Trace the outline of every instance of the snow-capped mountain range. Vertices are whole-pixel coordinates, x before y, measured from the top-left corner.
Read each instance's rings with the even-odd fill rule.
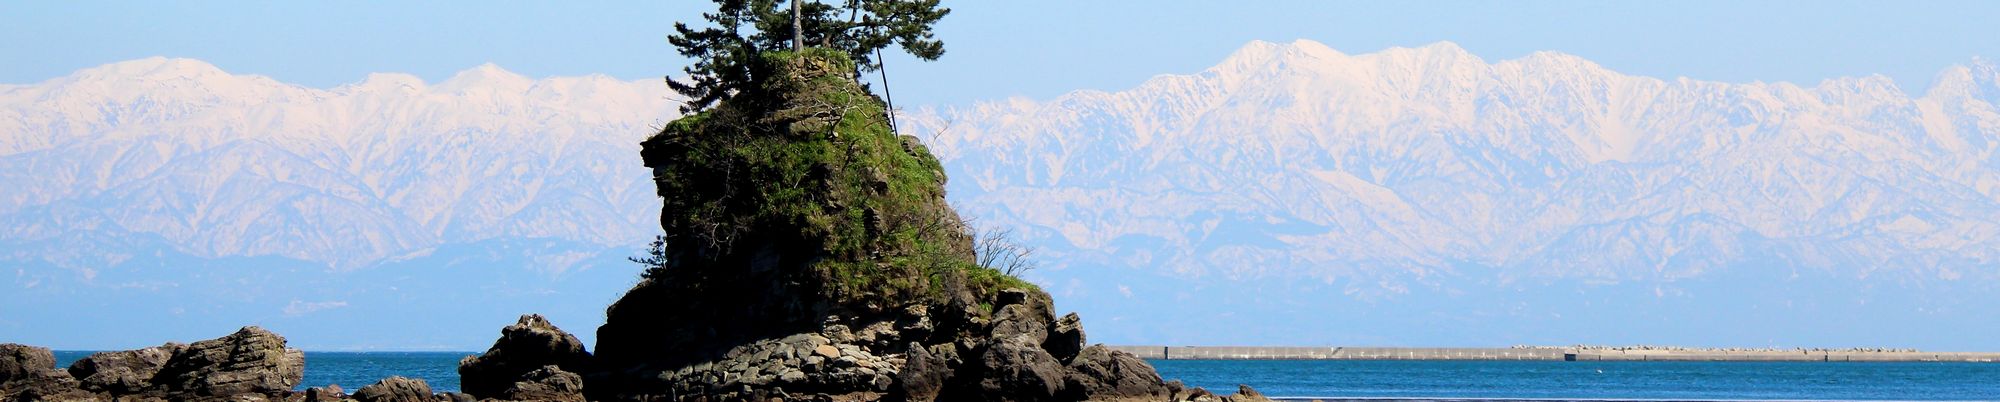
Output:
[[[130,242],[156,238],[182,252],[201,257],[280,256],[346,269],[424,254],[440,245],[500,238],[555,238],[609,246],[635,244],[658,230],[647,217],[659,208],[646,169],[636,163],[637,142],[676,112],[661,80],[625,82],[601,76],[532,80],[487,64],[432,85],[403,74],[372,74],[361,82],[330,89],[306,88],[256,76],[233,75],[197,60],[153,58],[105,65],[34,85],[0,87],[0,181],[10,191],[0,198],[0,243],[12,259],[44,259],[83,271],[118,262]]]
[[[1045,268],[1029,275],[1091,321],[1095,340],[1115,343],[1461,345],[1646,341],[1740,345],[1740,339],[1782,339],[1817,346],[1895,338],[1921,345],[1983,345],[1947,334],[2000,329],[1990,310],[2000,276],[2000,66],[1980,59],[1944,71],[1916,97],[1882,77],[1834,79],[1809,87],[1786,83],[1728,83],[1629,76],[1559,52],[1490,63],[1448,42],[1351,56],[1307,40],[1285,44],[1253,42],[1204,72],[1158,76],[1132,89],[905,109],[901,127],[928,142],[950,171],[950,199],[979,225],[1012,227],[1035,247]],[[436,328],[494,328],[525,312],[544,312],[567,328],[589,329],[638,270],[623,261],[657,232],[658,201],[637,153],[637,143],[675,115],[677,103],[660,80],[621,81],[601,76],[531,79],[486,64],[435,84],[402,74],[376,74],[354,84],[324,90],[229,73],[196,60],[155,58],[114,63],[35,84],[0,85],[0,275],[12,273],[11,291],[0,292],[0,330],[25,342],[72,348],[136,347],[259,323],[318,348],[481,348],[491,335]]]
[[[1340,284],[1353,294],[1392,294],[1449,277],[1509,282],[1577,277],[1597,282],[1672,281],[1729,269],[1803,271],[1908,284],[1966,281],[1990,283],[2000,276],[2000,72],[1983,59],[1944,71],[1925,95],[1913,98],[1882,76],[1830,80],[1809,88],[1783,82],[1738,84],[1623,75],[1574,56],[1547,51],[1497,63],[1483,60],[1448,42],[1352,56],[1304,39],[1288,44],[1253,42],[1212,68],[1193,75],[1162,75],[1122,92],[1079,91],[1050,100],[1011,100],[926,110],[909,118],[951,169],[960,208],[1043,234],[1074,254],[1111,265],[1153,267],[1196,277],[1292,276]]]

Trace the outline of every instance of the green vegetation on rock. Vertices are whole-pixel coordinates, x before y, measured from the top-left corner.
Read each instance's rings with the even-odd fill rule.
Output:
[[[683,111],[690,112],[702,110],[728,98],[757,94],[766,80],[782,67],[769,62],[768,52],[784,50],[801,50],[808,46],[844,53],[846,60],[859,63],[845,72],[850,76],[880,68],[879,51],[891,45],[899,45],[904,51],[921,60],[934,60],[944,54],[943,42],[933,37],[932,25],[952,11],[939,6],[939,0],[851,0],[835,3],[772,0],[714,0],[716,10],[702,15],[712,26],[697,29],[678,22],[668,40],[682,56],[692,58],[695,62],[684,69],[688,77],[687,81],[667,80],[670,87],[688,99]]]
[[[979,299],[1005,288],[1033,288],[1031,284],[974,263],[969,230],[944,199],[945,174],[940,164],[915,137],[897,135],[890,128],[883,105],[851,79],[855,65],[842,52],[811,47],[803,52],[765,52],[763,61],[778,71],[757,90],[672,122],[644,143],[644,154],[664,201],[662,225],[666,232],[656,264],[646,277],[658,278],[673,270],[724,263],[745,253],[813,257],[787,268],[803,268],[800,284],[819,286],[818,293],[837,306],[880,309],[943,301],[962,289]]]

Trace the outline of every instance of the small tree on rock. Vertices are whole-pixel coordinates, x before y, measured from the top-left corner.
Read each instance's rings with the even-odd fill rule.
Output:
[[[702,14],[713,26],[699,29],[677,22],[669,41],[681,55],[695,59],[694,63],[684,69],[688,76],[686,81],[668,79],[669,86],[687,99],[681,111],[690,113],[703,110],[723,100],[755,92],[754,82],[773,70],[763,64],[762,52],[791,49],[798,43],[840,51],[856,62],[856,75],[881,68],[874,56],[879,50],[894,44],[921,60],[934,60],[944,54],[943,43],[933,37],[932,25],[951,11],[937,6],[940,0],[846,0],[839,5],[799,0],[715,0],[716,11]]]

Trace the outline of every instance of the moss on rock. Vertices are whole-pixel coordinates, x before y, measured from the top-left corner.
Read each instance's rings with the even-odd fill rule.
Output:
[[[642,154],[663,199],[661,244],[642,282],[609,309],[606,325],[600,329],[599,354],[633,364],[701,360],[700,351],[718,351],[756,339],[818,330],[828,325],[864,326],[867,322],[899,320],[912,308],[974,310],[965,306],[989,305],[999,290],[1034,286],[975,263],[969,230],[946,201],[943,167],[916,138],[894,133],[883,105],[854,79],[853,63],[837,51],[809,49],[801,53],[775,52],[763,56],[772,71],[757,87],[706,110],[672,122],[642,143]]]

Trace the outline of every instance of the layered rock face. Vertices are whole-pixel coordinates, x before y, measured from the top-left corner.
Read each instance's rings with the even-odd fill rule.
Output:
[[[87,391],[111,394],[131,394],[143,392],[152,385],[153,379],[160,370],[165,367],[171,358],[189,346],[176,343],[169,343],[161,346],[129,351],[99,352],[73,363],[67,370],[72,377],[78,379],[82,388]]]
[[[304,360],[302,351],[287,348],[284,337],[255,326],[243,328],[227,336],[186,345],[171,343],[162,346],[129,351],[100,352],[74,362],[65,370],[55,370],[53,356],[47,349],[8,344],[0,346],[0,401],[70,400],[75,401],[117,400],[228,401],[283,400],[293,396],[292,390],[303,378]]]

